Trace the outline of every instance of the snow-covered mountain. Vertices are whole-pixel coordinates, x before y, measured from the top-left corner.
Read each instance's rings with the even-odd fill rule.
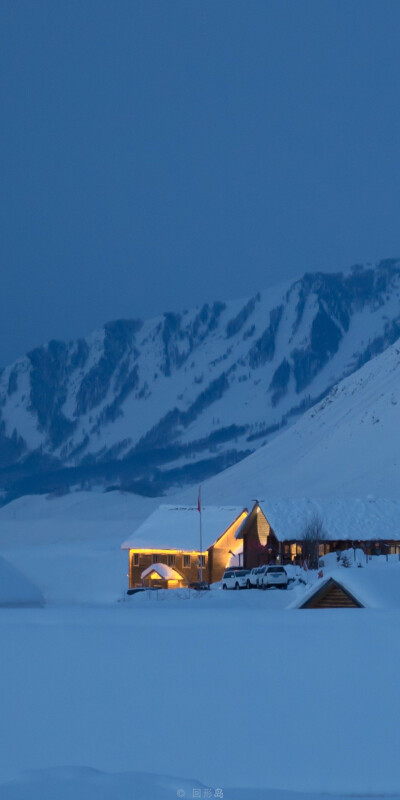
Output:
[[[373,530],[375,522],[375,507],[380,519],[392,520],[392,534],[399,532],[398,505],[400,481],[400,340],[338,385],[319,403],[302,416],[291,428],[243,461],[206,482],[203,487],[203,495],[207,503],[243,502],[248,503],[255,498],[264,500],[266,509],[274,510],[277,502],[281,513],[282,505],[278,499],[285,499],[285,513],[307,518],[307,511],[322,511],[324,518],[333,501],[336,524],[341,518],[344,528],[353,522],[355,531],[360,519],[368,520]],[[313,507],[306,498],[319,498],[321,503]],[[391,528],[386,524],[380,527],[389,537]],[[346,498],[359,498],[351,505]],[[350,510],[352,519],[344,519]]]
[[[5,497],[96,483],[158,493],[167,487],[204,479],[250,455],[327,394],[334,385],[393,343],[400,335],[400,261],[391,259],[372,267],[353,267],[347,274],[307,274],[293,283],[271,289],[244,301],[218,302],[181,313],[167,313],[151,321],[125,320],[110,322],[87,338],[71,342],[52,341],[30,353],[2,371],[0,379],[0,486]]]

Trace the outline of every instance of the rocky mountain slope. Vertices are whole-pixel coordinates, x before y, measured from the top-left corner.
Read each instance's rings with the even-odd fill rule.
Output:
[[[157,494],[168,487],[201,480],[241,460],[275,436],[328,393],[335,384],[393,343],[400,335],[400,260],[386,260],[373,267],[354,267],[345,274],[307,274],[295,282],[269,290],[243,301],[219,302],[179,313],[167,313],[150,321],[124,320],[110,322],[87,338],[71,342],[53,341],[32,351],[2,371],[0,379],[0,488],[5,499],[22,494],[101,484]]]
[[[305,414],[289,429],[245,460],[203,484],[203,500],[208,503],[242,502],[249,503],[255,498],[263,500],[272,514],[277,505],[282,510],[280,499],[285,498],[285,512],[289,520],[291,513],[298,518],[303,508],[305,518],[309,504],[306,498],[319,498],[322,502],[321,508],[324,516],[332,500],[336,503],[334,511],[336,526],[341,518],[345,528],[350,522],[345,517],[351,508],[351,523],[356,531],[360,518],[375,528],[376,519],[380,520],[380,527],[389,537],[399,533],[398,509],[400,478],[400,340],[392,346],[334,387],[328,395]],[[354,498],[351,506],[346,498]],[[369,509],[365,513],[365,502]]]

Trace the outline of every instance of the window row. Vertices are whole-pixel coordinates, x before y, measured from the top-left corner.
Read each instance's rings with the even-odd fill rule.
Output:
[[[174,566],[176,563],[176,555],[174,554],[161,555],[161,554],[154,553],[152,557],[152,563],[167,563],[168,566]],[[192,564],[192,556],[183,554],[183,567],[189,568]],[[195,561],[199,565],[205,566],[206,562],[205,555],[201,556],[195,557]],[[140,562],[139,560],[140,554],[138,553],[134,553],[132,562],[134,566],[139,566]]]

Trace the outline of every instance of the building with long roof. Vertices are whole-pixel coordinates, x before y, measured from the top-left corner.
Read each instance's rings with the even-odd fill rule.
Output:
[[[236,532],[247,515],[247,509],[236,506],[204,506],[199,513],[197,506],[160,505],[132,534],[120,547],[129,551],[129,588],[133,589],[143,586],[154,586],[166,588],[177,588],[201,580],[211,583],[221,580],[224,571],[231,558],[240,547],[235,537]]]

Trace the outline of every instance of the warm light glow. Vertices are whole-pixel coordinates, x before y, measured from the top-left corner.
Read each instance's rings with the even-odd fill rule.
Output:
[[[130,551],[131,558],[133,554],[151,555],[156,554],[164,555],[171,554],[176,554],[201,555],[206,555],[207,551],[188,550],[168,549],[152,548],[154,549],[146,548],[131,548]]]
[[[213,546],[219,546],[218,543],[223,540],[226,536],[230,534],[234,534],[239,528],[243,521],[248,515],[248,511],[244,510],[234,522],[228,527],[224,533],[219,536]]]

